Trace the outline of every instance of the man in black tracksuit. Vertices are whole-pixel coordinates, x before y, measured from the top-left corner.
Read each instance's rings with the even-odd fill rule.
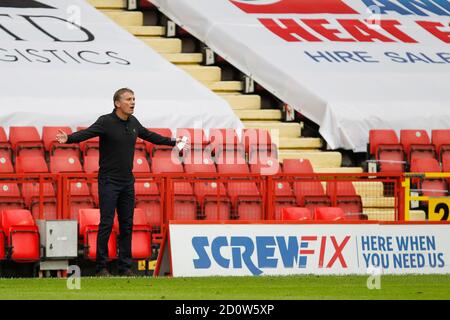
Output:
[[[98,136],[100,141],[100,151],[98,185],[101,219],[99,227],[97,242],[97,276],[110,276],[106,266],[108,258],[108,242],[112,229],[116,207],[117,209],[120,230],[118,270],[120,275],[129,276],[133,274],[130,269],[132,261],[131,252],[133,218],[135,199],[134,184],[135,180],[132,172],[136,139],[138,137],[152,143],[173,146],[181,140],[162,136],[146,129],[140,123],[133,115],[135,103],[134,91],[123,87],[116,92],[113,99],[115,107],[112,113],[100,116],[97,121],[88,128],[68,135],[61,130],[57,135],[57,140],[61,143],[77,143]]]

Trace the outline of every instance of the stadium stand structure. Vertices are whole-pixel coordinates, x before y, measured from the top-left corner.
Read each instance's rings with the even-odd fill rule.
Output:
[[[165,25],[166,18],[154,6],[149,6],[150,11],[126,11],[127,3],[123,0],[88,0],[91,4],[129,32],[143,41],[161,55],[226,100],[243,123],[246,128],[256,128],[269,130],[274,130],[272,133],[279,132],[279,141],[274,141],[279,149],[278,155],[279,159],[304,158],[309,159],[317,172],[336,172],[357,173],[363,170],[358,167],[341,167],[342,161],[342,153],[335,151],[322,151],[324,144],[320,138],[310,137],[301,137],[303,123],[296,121],[287,122],[283,121],[282,103],[273,98],[266,99],[267,92],[258,86],[256,91],[248,93],[244,92],[245,87],[239,72],[225,62],[222,58],[218,57],[216,65],[206,65],[202,51],[202,44],[181,28],[177,28],[177,35],[168,37]]]

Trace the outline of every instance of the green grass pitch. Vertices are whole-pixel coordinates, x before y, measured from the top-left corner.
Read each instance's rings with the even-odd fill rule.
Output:
[[[107,278],[81,278],[81,290],[67,290],[66,279],[0,279],[0,299],[116,299],[135,299],[182,300],[186,299],[201,300],[237,300],[256,299],[269,300],[326,299],[450,299],[450,275],[407,275],[399,276],[387,275],[381,276],[381,288],[369,290],[367,286],[368,276],[311,276],[255,277],[219,277],[197,278],[156,278],[148,277],[126,278],[115,277]]]

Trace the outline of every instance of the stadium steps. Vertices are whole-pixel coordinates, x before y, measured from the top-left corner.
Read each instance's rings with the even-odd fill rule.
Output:
[[[261,96],[254,94],[242,94],[243,85],[241,81],[222,81],[222,71],[220,67],[214,66],[205,66],[201,65],[203,57],[200,52],[187,53],[183,52],[182,40],[178,38],[164,38],[165,30],[163,26],[144,26],[144,13],[137,11],[126,11],[126,0],[87,0],[93,5],[129,32],[146,43],[170,62],[178,66],[227,101],[231,107],[247,128],[261,128],[279,131],[279,153],[280,161],[289,158],[306,158],[310,159],[317,172],[330,173],[336,172],[355,173],[362,172],[361,168],[341,168],[342,157],[339,152],[316,152],[323,146],[320,138],[301,138],[301,124],[281,122],[282,114],[279,109],[261,109]]]

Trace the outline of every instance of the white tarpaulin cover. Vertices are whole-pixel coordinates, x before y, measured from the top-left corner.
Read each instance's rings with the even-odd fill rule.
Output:
[[[422,128],[427,130],[450,127],[450,2],[446,0],[216,0],[151,0],[168,16],[208,45],[215,51],[277,96],[320,126],[320,131],[330,147],[366,151],[369,130],[373,128],[411,129]]]
[[[92,124],[100,115],[111,112],[113,108],[112,95],[120,87],[133,88],[136,96],[136,116],[144,126],[177,128],[186,127],[222,127],[241,128],[242,124],[227,103],[188,75],[167,61],[140,40],[135,38],[85,1],[79,0],[1,0],[0,5],[0,125],[6,128],[13,125],[65,125],[73,127]]]

